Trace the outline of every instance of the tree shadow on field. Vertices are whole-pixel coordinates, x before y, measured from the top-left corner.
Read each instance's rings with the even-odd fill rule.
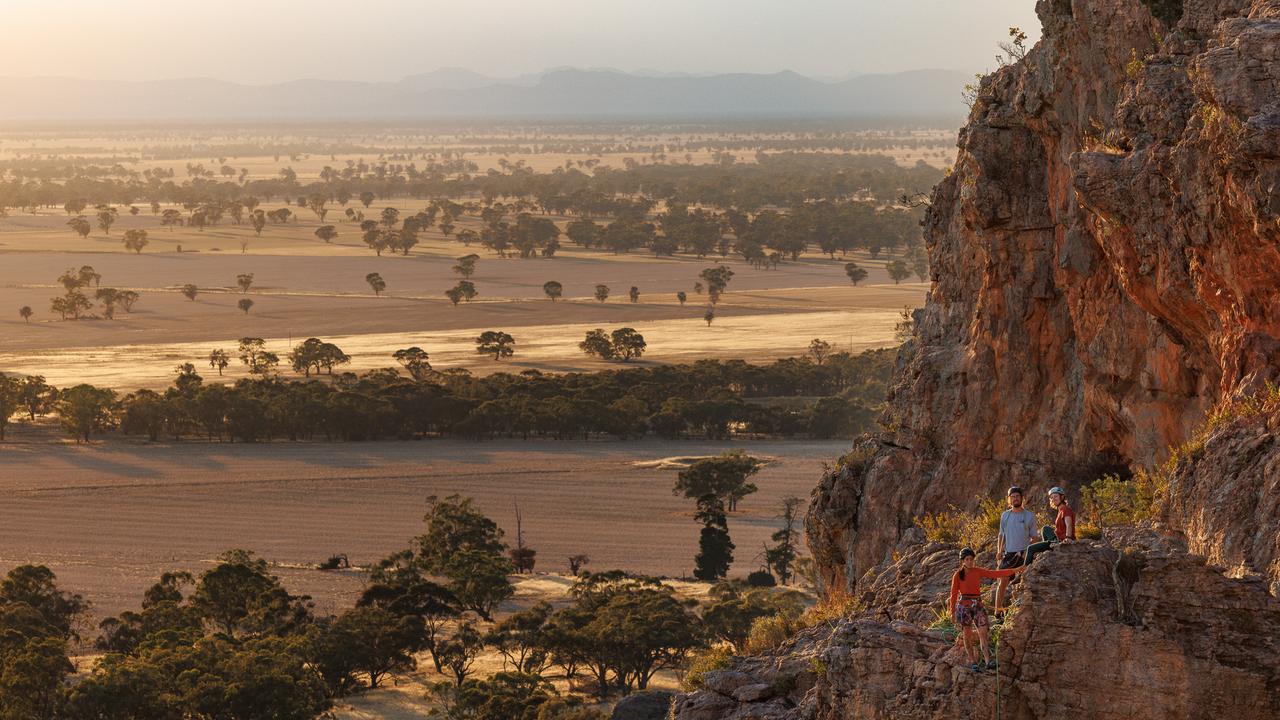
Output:
[[[164,475],[155,469],[115,459],[109,456],[120,452],[104,445],[91,445],[72,448],[60,448],[61,452],[52,455],[47,447],[42,449],[40,455],[45,458],[53,458],[80,469],[94,472],[95,474],[138,479],[158,479]]]

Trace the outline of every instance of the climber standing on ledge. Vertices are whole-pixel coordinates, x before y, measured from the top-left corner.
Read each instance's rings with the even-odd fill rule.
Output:
[[[996,668],[996,661],[989,648],[989,621],[981,600],[981,580],[986,579],[998,579],[1002,581],[1025,569],[1021,566],[1002,570],[992,570],[975,566],[975,551],[967,547],[960,551],[960,568],[953,574],[948,605],[949,611],[956,626],[962,629],[965,648],[971,663],[970,668],[977,673],[982,670],[981,660],[987,668]]]
[[[1025,564],[1025,555],[1030,545],[1038,540],[1035,514],[1023,507],[1024,495],[1021,487],[1014,485],[1007,490],[1007,503],[1010,508],[1001,514],[997,542],[997,554],[1000,570],[1021,567]],[[999,580],[996,592],[995,611],[997,621],[1002,621],[1008,582],[1008,577]]]

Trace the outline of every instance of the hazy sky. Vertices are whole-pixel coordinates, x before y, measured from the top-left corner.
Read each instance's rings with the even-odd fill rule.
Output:
[[[978,71],[993,66],[996,46],[1013,24],[1039,37],[1033,0],[447,0],[0,0],[4,31],[0,47],[0,76],[48,75],[119,79],[209,77],[246,82],[271,82],[302,78],[390,80],[444,66],[463,66],[491,75],[512,75],[561,66],[700,72],[772,72],[786,68],[807,74],[839,76],[852,72],[885,72],[928,67]]]

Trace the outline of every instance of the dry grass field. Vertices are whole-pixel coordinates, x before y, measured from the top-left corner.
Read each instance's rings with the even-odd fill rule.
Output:
[[[526,541],[537,550],[539,571],[564,572],[568,555],[587,553],[592,571],[616,568],[676,577],[690,573],[699,529],[692,517],[692,503],[671,493],[676,471],[636,465],[669,456],[710,455],[735,447],[772,459],[755,480],[759,488],[728,521],[737,547],[735,575],[757,569],[759,547],[776,528],[781,497],[807,496],[826,463],[848,449],[843,441],[719,443],[709,442],[471,442],[445,440],[354,444],[238,444],[109,442],[88,446],[50,442],[45,430],[21,430],[0,447],[0,491],[7,499],[0,539],[0,573],[22,562],[44,563],[56,572],[62,585],[91,599],[97,618],[136,607],[144,590],[166,569],[206,570],[220,551],[249,548],[278,565],[276,571],[291,590],[315,596],[318,610],[332,613],[348,607],[363,586],[362,572],[325,572],[309,569],[334,553],[346,553],[354,565],[370,564],[404,546],[421,531],[426,496],[458,493],[475,498],[479,508],[514,533],[516,504],[520,504]]]
[[[219,378],[206,359],[213,348],[234,352],[240,337],[261,337],[281,357],[307,336],[333,342],[350,355],[353,372],[390,367],[394,350],[416,345],[428,351],[435,369],[464,368],[474,373],[590,371],[624,366],[586,357],[577,346],[589,329],[633,326],[648,340],[647,352],[633,366],[715,359],[763,362],[802,354],[814,337],[851,352],[897,345],[894,328],[903,309],[923,305],[927,283],[891,281],[885,266],[895,255],[831,257],[812,252],[772,269],[753,268],[736,256],[658,258],[643,250],[621,255],[564,244],[554,258],[510,259],[456,240],[456,230],[481,230],[480,218],[465,214],[451,238],[431,227],[409,255],[374,255],[335,202],[326,220],[339,234],[330,244],[314,236],[321,219],[279,197],[262,202],[263,211],[290,206],[294,221],[267,225],[260,235],[228,218],[205,229],[163,227],[147,202],[132,216],[125,205],[109,236],[96,227],[83,239],[67,227],[68,214],[54,208],[0,212],[0,373],[44,375],[56,387],[85,382],[125,391],[169,386],[179,363],[193,362],[209,382]],[[848,449],[848,441],[505,441],[478,443],[444,439],[358,443],[266,443],[148,442],[116,435],[84,445],[69,442],[48,417],[37,424],[16,423],[0,447],[0,492],[6,498],[0,532],[0,573],[25,562],[48,565],[65,587],[93,603],[81,636],[91,642],[99,619],[138,607],[143,592],[165,570],[205,571],[228,548],[250,549],[269,561],[290,591],[311,596],[320,615],[348,609],[367,583],[363,567],[401,549],[420,531],[428,495],[463,494],[512,534],[518,505],[527,542],[538,551],[536,575],[516,578],[517,595],[500,609],[500,616],[544,601],[567,603],[567,557],[585,552],[591,570],[623,569],[674,578],[690,575],[699,535],[692,502],[671,493],[679,459],[742,449],[769,462],[753,481],[760,487],[727,520],[737,549],[731,576],[761,568],[760,549],[778,527],[783,497],[807,498],[825,465]],[[221,143],[313,143],[317,138],[175,133],[159,137],[129,137],[120,133],[43,136],[0,133],[0,159],[55,154],[122,163],[131,170],[174,168],[180,183],[187,162],[218,170]],[[654,158],[605,135],[560,136],[557,141],[613,144],[610,151],[549,152],[523,136],[502,147],[461,136],[359,135],[338,139],[361,147],[459,153],[483,172],[519,162],[542,173],[569,163],[718,162],[709,149]],[[420,718],[432,709],[424,694],[437,677],[424,657],[417,672],[339,704],[333,715],[344,720]],[[102,275],[101,285],[141,294],[131,313],[63,321],[50,311],[50,300],[64,292],[57,276],[87,264]],[[309,182],[325,167],[379,161],[378,153],[227,157],[225,162],[251,179],[273,178],[285,166]],[[874,150],[903,165],[948,163],[954,136],[946,131],[909,131],[900,147]],[[707,324],[708,298],[693,291],[701,269],[727,264],[736,274]],[[475,300],[453,307],[443,293],[457,282],[456,258],[478,253]],[[484,330],[505,330],[516,339],[515,356],[499,363],[476,353],[473,339]],[[427,202],[408,198],[379,199],[363,213],[374,220],[385,206],[411,216]],[[149,243],[140,255],[126,252],[121,239],[130,229],[146,229]],[[706,138],[655,135],[625,139],[638,147]],[[355,568],[320,572],[315,564],[344,552]],[[500,656],[489,652],[476,667],[481,676],[502,669]],[[851,260],[870,273],[855,288],[844,273]],[[541,289],[551,279],[563,284],[563,299],[552,303]],[[706,595],[706,584],[673,580],[686,596]],[[378,297],[364,278],[375,271],[388,285]],[[654,686],[678,688],[678,674],[664,671]],[[175,157],[184,146],[207,149],[208,156]],[[604,304],[592,298],[597,283],[612,289]],[[247,376],[235,360],[221,381]],[[754,151],[735,150],[736,162],[754,163]],[[240,274],[254,275],[247,293],[235,286]],[[179,292],[188,283],[200,288],[194,302]],[[84,645],[80,665],[89,667],[92,649]],[[254,303],[247,315],[236,306],[245,297]],[[35,310],[28,323],[17,312],[25,305]],[[553,216],[562,229],[572,218]]]
[[[65,227],[66,214],[48,211],[0,220],[0,371],[44,375],[55,384],[90,382],[125,389],[166,386],[177,364],[202,361],[214,347],[232,350],[240,336],[263,337],[280,356],[309,335],[335,342],[353,357],[350,370],[389,367],[393,350],[415,344],[427,350],[438,368],[465,367],[481,374],[500,369],[561,371],[605,368],[577,351],[577,342],[593,327],[635,326],[650,343],[645,362],[682,362],[710,356],[761,361],[799,354],[815,336],[854,350],[891,345],[899,311],[922,304],[926,285],[916,282],[892,283],[884,271],[885,255],[875,260],[861,253],[835,260],[813,253],[770,270],[752,268],[738,258],[659,258],[639,251],[623,255],[567,247],[551,259],[500,258],[478,246],[469,247],[432,229],[410,255],[376,255],[359,241],[355,223],[338,223],[339,237],[327,245],[313,236],[319,220],[303,209],[298,222],[267,226],[259,239],[250,226],[225,222],[205,230],[161,228],[150,212],[121,218],[109,236],[98,230],[83,240]],[[142,296],[131,313],[118,312],[116,319],[60,320],[49,311],[49,299],[62,291],[56,279],[64,270],[93,265],[105,286],[138,291]],[[698,272],[720,262],[736,273],[710,327],[702,320],[707,300],[693,291]],[[479,253],[476,300],[453,308],[442,293],[459,278],[451,269],[458,255]],[[488,328],[508,331],[518,340],[513,361],[495,365],[474,353],[472,338]],[[152,242],[141,254],[126,253],[119,243],[125,230],[147,228]],[[871,275],[856,288],[849,283],[842,266],[850,259],[867,268]],[[540,289],[550,279],[564,284],[564,300],[551,303]],[[378,298],[364,279],[372,271],[387,281],[387,290]],[[253,273],[255,283],[246,295],[234,286],[237,274]],[[591,297],[597,283],[610,286],[612,295],[604,304]],[[178,289],[189,282],[201,288],[195,302],[183,298]],[[243,296],[255,302],[247,316],[235,306]],[[24,304],[36,311],[29,324],[17,315]],[[633,284],[640,289],[640,302],[630,303],[626,293]],[[689,294],[686,306],[676,300],[678,289]],[[404,212],[417,205],[392,201]],[[227,370],[232,378],[241,372],[238,364]],[[462,227],[479,222],[465,217]]]

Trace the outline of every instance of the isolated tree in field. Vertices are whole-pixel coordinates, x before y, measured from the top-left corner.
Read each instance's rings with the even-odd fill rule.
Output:
[[[543,284],[543,288],[544,294],[553,302],[562,296],[563,291],[563,287],[561,283],[557,281],[549,281]]]
[[[222,349],[214,349],[209,354],[208,359],[210,367],[216,369],[219,375],[222,376],[225,369],[230,363],[230,358],[228,353]]]
[[[247,315],[255,303],[252,299],[247,298],[243,298],[237,301],[237,306],[243,313]]]
[[[190,301],[194,301],[197,297],[200,289],[194,284],[186,284],[182,286],[181,291],[182,295],[186,297]]]
[[[720,297],[725,291],[734,274],[731,269],[723,265],[704,269],[699,276],[705,283],[708,295],[713,305],[719,302]]]
[[[432,367],[429,361],[429,354],[420,347],[414,346],[413,347],[396,350],[393,354],[394,359],[416,380],[424,380],[431,376]]]
[[[610,360],[614,358],[612,341],[603,329],[595,329],[587,332],[583,342],[579,342],[579,347],[583,352],[589,356],[595,356],[605,360]]]
[[[456,226],[454,224],[451,220],[446,217],[439,224],[439,228],[442,234],[447,238],[452,232]]]
[[[637,303],[639,299],[640,295],[639,290],[637,286],[632,286],[629,291],[629,297],[631,303]]]
[[[780,518],[783,522],[783,527],[770,536],[776,545],[765,547],[765,562],[781,584],[788,585],[793,575],[793,566],[798,554],[798,539],[799,533],[796,528],[799,522],[799,509],[803,503],[799,497],[789,496],[783,499],[783,509]]]
[[[704,314],[703,318],[709,328],[716,316],[714,308],[709,307]]]
[[[684,306],[687,300],[687,295],[685,291],[679,291],[676,293],[676,297],[681,306]]]
[[[109,235],[110,228],[112,227],[118,218],[118,211],[114,206],[99,205],[97,208],[97,222],[99,227],[105,234]]]
[[[505,357],[511,357],[514,353],[515,341],[511,335],[500,331],[484,331],[476,340],[477,353],[483,355],[492,355],[495,361],[499,361]]]
[[[829,358],[833,351],[831,344],[823,340],[815,338],[810,343],[808,349],[808,356],[813,359],[815,364],[821,366]]]
[[[867,271],[859,266],[854,262],[845,263],[844,269],[852,284],[856,286],[859,282],[865,279],[868,275]]]
[[[315,230],[314,235],[325,243],[329,243],[339,235],[334,225],[323,225]]]
[[[446,296],[455,307],[463,300],[464,296],[462,289],[458,286],[455,286],[445,291]]]
[[[29,319],[33,316],[34,312],[30,306],[22,306],[19,310],[19,315],[23,318],[25,322],[29,324]]]
[[[893,260],[886,264],[885,268],[892,280],[897,284],[910,276],[911,272],[906,263],[901,260]]]
[[[170,208],[163,211],[160,222],[162,226],[167,227],[171,230],[176,226],[180,226],[184,224],[184,220],[180,211],[176,209]]]
[[[90,234],[92,227],[88,220],[82,216],[78,216],[69,220],[67,223],[81,238],[85,238]]]
[[[250,221],[256,236],[260,237],[262,231],[265,227],[267,223],[267,217],[264,211],[259,209],[254,211],[250,216]]]
[[[123,243],[126,250],[139,254],[145,246],[149,243],[147,230],[137,228],[128,230],[124,234]]]
[[[371,203],[376,199],[376,195],[372,192],[368,191],[360,192],[359,200],[366,209],[370,207]]]
[[[599,302],[604,303],[609,296],[610,290],[607,285],[599,284],[595,286],[594,296]]]
[[[453,272],[461,276],[465,279],[470,279],[475,273],[477,269],[477,263],[480,258],[475,253],[457,258],[457,263],[452,267]]]
[[[77,198],[67,201],[64,205],[65,212],[69,215],[80,215],[88,205],[86,201],[82,199]]]
[[[695,519],[703,525],[699,539],[699,550],[695,558],[694,577],[705,582],[715,582],[725,577],[732,563],[735,546],[728,533],[726,516],[723,501],[715,495],[708,493],[698,497]]]
[[[641,356],[647,347],[644,337],[633,328],[626,327],[613,331],[611,341],[614,357],[618,358],[625,362]]]
[[[688,498],[697,498],[710,494],[724,501],[730,511],[735,511],[740,500],[758,490],[757,486],[748,480],[762,468],[759,461],[738,449],[715,457],[698,460],[689,467],[679,472],[677,480],[673,488],[673,494],[682,495]]]
[[[535,567],[537,551],[525,543],[522,528],[522,517],[518,503],[515,507],[517,534],[516,532],[516,545],[508,549],[508,555],[514,569],[517,574],[531,573]]]
[[[479,239],[479,233],[472,229],[467,228],[462,230],[457,233],[457,239],[462,242],[464,246],[468,246]]]
[[[465,301],[469,302],[479,294],[474,283],[468,280],[461,280],[455,287],[459,292]]]
[[[570,575],[576,577],[590,561],[589,555],[583,554],[576,554],[568,557],[567,562]]]
[[[365,278],[370,287],[375,291],[375,295],[380,297],[381,292],[385,290],[387,285],[386,281],[382,278],[380,274],[376,272],[368,273]]]
[[[113,408],[117,394],[113,390],[82,384],[64,390],[59,393],[56,408],[62,427],[78,441],[88,442],[92,434],[99,433],[110,427],[113,421]]]
[[[271,371],[279,362],[279,356],[265,349],[265,342],[262,338],[244,337],[239,340],[239,358],[251,374],[265,374]]]
[[[236,283],[241,290],[242,294],[246,294],[253,284],[254,280],[254,273],[246,273],[244,274],[237,274]]]
[[[398,223],[400,213],[398,209],[392,207],[388,207],[381,210],[380,220],[381,224],[387,228],[392,228]]]

